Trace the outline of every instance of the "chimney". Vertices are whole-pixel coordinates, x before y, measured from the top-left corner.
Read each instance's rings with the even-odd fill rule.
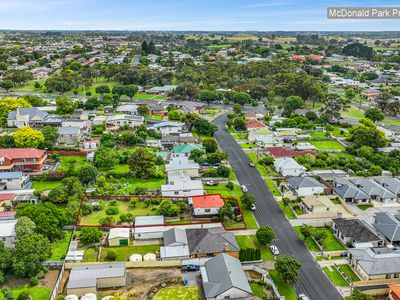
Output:
[[[229,251],[229,246],[227,242],[226,242],[224,246],[224,251],[227,252]]]

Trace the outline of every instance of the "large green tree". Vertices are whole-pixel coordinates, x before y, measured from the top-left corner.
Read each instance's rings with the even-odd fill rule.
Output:
[[[73,101],[69,98],[66,96],[63,96],[56,98],[56,102],[57,112],[58,113],[62,115],[67,114],[71,114],[77,109],[78,105],[78,103]]]
[[[19,239],[20,239],[25,235],[31,235],[35,232],[36,224],[29,218],[25,216],[23,216],[19,218],[15,226],[16,237]]]
[[[153,176],[156,172],[156,155],[145,148],[139,148],[128,157],[128,163],[130,170],[134,173],[137,178],[149,178]]]
[[[279,273],[284,281],[290,284],[293,284],[299,280],[300,274],[300,270],[301,264],[296,260],[289,256],[280,256],[276,259],[275,264],[275,268]]]
[[[95,167],[96,166],[102,168],[111,168],[117,164],[119,163],[119,155],[117,151],[108,147],[100,146],[95,153],[94,160]]]
[[[28,126],[26,126],[19,128],[13,135],[15,143],[16,146],[22,148],[38,148],[45,140],[43,133],[39,131]]]
[[[271,242],[276,236],[275,232],[272,227],[267,225],[259,228],[256,233],[256,237],[260,244],[263,245],[267,245],[271,243]]]

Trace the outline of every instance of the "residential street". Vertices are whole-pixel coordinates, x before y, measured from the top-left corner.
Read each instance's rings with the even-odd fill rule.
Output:
[[[226,129],[224,125],[227,118],[226,113],[213,121],[219,128],[215,135],[223,151],[228,154],[230,163],[236,174],[237,178],[241,185],[246,185],[250,193],[256,195],[256,210],[254,214],[258,223],[260,226],[271,225],[276,232],[278,238],[274,242],[282,254],[287,254],[298,260],[302,264],[301,273],[301,279],[295,287],[297,293],[304,293],[313,300],[333,300],[342,299],[340,294],[317,264],[282,212],[262,178],[257,169],[249,166],[250,160]]]

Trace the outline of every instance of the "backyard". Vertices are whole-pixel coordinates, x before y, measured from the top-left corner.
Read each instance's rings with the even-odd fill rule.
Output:
[[[256,236],[245,235],[241,235],[239,236],[235,236],[237,243],[238,241],[239,248],[251,248],[260,249],[261,251],[261,256],[263,260],[274,260],[273,254],[271,252],[268,246],[264,246],[259,243],[256,237]]]
[[[60,163],[57,170],[65,172],[70,171],[71,171],[75,172],[84,165],[90,164],[87,160],[86,156],[60,156],[59,159],[60,159]]]
[[[153,299],[156,300],[161,300],[178,299],[191,300],[195,300],[200,299],[200,292],[198,287],[196,286],[189,286],[185,287],[175,287],[165,288],[158,292]]]
[[[345,148],[343,145],[336,141],[332,140],[314,140],[309,142],[319,150],[344,150]]]
[[[68,248],[72,233],[72,231],[68,230],[70,231],[64,231],[64,237],[51,243],[52,257],[48,260],[55,261],[59,261],[64,259],[67,252],[68,252]]]
[[[135,254],[146,255],[144,254],[150,253],[157,254],[159,250],[160,246],[159,244],[152,244],[148,245],[140,245],[126,246],[106,247],[102,247],[102,249],[100,259],[102,261],[108,261],[106,255],[107,257],[107,251],[110,250],[114,251],[116,253],[116,257],[115,261],[126,261],[129,259],[130,255]]]
[[[27,291],[32,297],[31,299],[36,300],[48,300],[50,297],[51,292],[48,288],[38,286],[34,287],[28,286],[22,286],[24,287],[19,287],[11,288],[12,290],[14,299],[17,299],[19,294],[23,291]],[[0,293],[0,300],[6,300],[2,293]]]
[[[39,192],[39,193],[48,190],[50,190],[62,185],[61,181],[32,181],[32,188]]]

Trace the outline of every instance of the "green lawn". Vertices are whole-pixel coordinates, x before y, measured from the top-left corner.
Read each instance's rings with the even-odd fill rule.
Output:
[[[130,171],[129,166],[128,164],[118,164],[114,166],[113,166],[110,171],[117,173],[121,173],[124,174],[129,172]]]
[[[336,205],[341,204],[341,200],[337,198],[333,199],[330,200]]]
[[[345,148],[343,145],[336,141],[330,140],[317,140],[313,141],[310,141],[311,144],[315,146],[318,150],[344,150]]]
[[[50,190],[62,185],[61,181],[32,181],[32,188],[34,188],[37,192],[41,192],[46,190]]]
[[[262,299],[266,299],[267,298],[267,294],[265,293],[262,285],[258,283],[254,282],[250,282],[250,285],[252,290],[253,296],[256,296]]]
[[[290,207],[288,206],[284,206],[282,201],[278,201],[278,204],[288,219],[297,219],[297,218]]]
[[[84,256],[83,261],[86,262],[95,262],[97,261],[98,251],[94,248],[89,248],[84,252]]]
[[[165,96],[159,95],[148,94],[140,93],[136,93],[134,97],[132,98],[141,99],[158,100],[166,99],[165,98]]]
[[[154,189],[159,188],[166,182],[165,178],[154,178],[148,179],[133,178],[129,179],[126,186],[119,190],[123,193],[132,194],[134,194],[135,189],[138,187],[144,187],[148,189]]]
[[[255,148],[255,145],[254,144],[242,143],[238,145],[240,145],[243,149],[251,149]]]
[[[156,300],[168,300],[172,299],[189,300],[196,300],[201,299],[200,296],[200,292],[198,287],[196,286],[189,286],[185,287],[177,287],[165,288],[161,290],[155,295],[153,299]]]
[[[352,119],[359,119],[364,118],[364,111],[356,107],[352,106],[351,106],[347,109],[343,109],[341,112],[341,116],[345,118]]]
[[[326,138],[326,132],[308,132],[310,133],[306,133],[311,136],[311,138],[315,139],[320,138]]]
[[[107,252],[108,250],[112,250],[116,252],[116,261],[127,261],[130,255],[135,254],[139,254],[144,255],[148,253],[152,253],[156,254],[159,250],[160,246],[159,244],[151,244],[149,245],[125,246],[107,247],[103,247],[101,253],[101,258],[100,256],[101,261],[107,261],[106,256],[107,256]]]
[[[396,126],[400,126],[400,120],[386,119],[383,121],[385,124]]]
[[[269,270],[269,274],[277,287],[279,292],[281,296],[285,296],[285,300],[297,300],[297,296],[293,287],[286,283],[285,283],[277,270]]]
[[[357,206],[359,209],[364,211],[368,209],[373,207],[373,205],[369,204],[359,204],[361,205],[357,205]]]
[[[236,240],[237,241],[240,248],[259,248],[261,251],[261,256],[263,260],[274,260],[273,254],[271,252],[268,246],[264,246],[259,243],[256,237],[257,236],[242,235],[240,236],[235,236]]]
[[[71,168],[72,170],[76,171],[84,165],[90,164],[87,160],[86,156],[60,156],[60,165],[58,166],[58,170],[66,172],[67,171]]]
[[[332,266],[330,271],[328,267],[323,267],[324,272],[325,272],[334,284],[334,285],[339,286],[347,286],[349,285],[342,276],[337,270],[336,267]]]
[[[61,239],[51,243],[52,255],[50,259],[48,259],[52,261],[56,261],[63,260],[64,259],[67,252],[72,233],[72,231],[65,231],[65,235],[64,235],[63,239]]]
[[[333,234],[333,232],[328,228],[317,228],[317,231],[326,233],[327,237],[324,241],[324,250],[328,251],[345,250],[345,248],[336,238]],[[308,238],[306,242],[305,237],[301,234],[300,230],[301,226],[296,226],[294,227],[299,236],[304,240],[307,246],[310,251],[320,251],[319,247],[318,246],[313,240],[314,239]]]
[[[268,187],[274,196],[281,196],[281,194],[279,190],[276,186],[272,179],[265,179],[265,182]]]
[[[151,209],[151,205],[148,209],[143,202],[137,202],[136,207],[132,207],[128,201],[117,200],[117,207],[120,212],[116,215],[110,216],[114,218],[116,223],[120,222],[119,216],[122,214],[130,213],[134,216],[140,216],[155,215],[156,211]],[[109,201],[105,201],[105,206],[103,210],[99,211],[95,211],[85,216],[81,216],[80,223],[82,225],[99,225],[102,218],[108,216],[105,211],[109,206]]]
[[[338,137],[345,137],[349,135],[349,133],[345,130],[342,128],[334,126],[332,131],[329,131],[333,136]]]
[[[25,286],[21,286],[23,287],[18,287],[12,288],[14,299],[17,299],[18,296],[21,292],[26,290],[31,295],[33,300],[47,300],[49,299],[52,291],[44,287],[35,286],[37,287]],[[5,300],[5,299],[2,293],[0,293],[0,300]]]
[[[347,277],[349,279],[354,282],[359,281],[360,281],[360,279],[351,268],[349,265],[345,264],[343,265],[339,265],[339,267],[342,271]]]
[[[262,176],[268,176],[268,174],[264,167],[260,164],[257,161],[257,155],[254,153],[246,153],[246,154],[250,159],[256,166],[256,167]]]

